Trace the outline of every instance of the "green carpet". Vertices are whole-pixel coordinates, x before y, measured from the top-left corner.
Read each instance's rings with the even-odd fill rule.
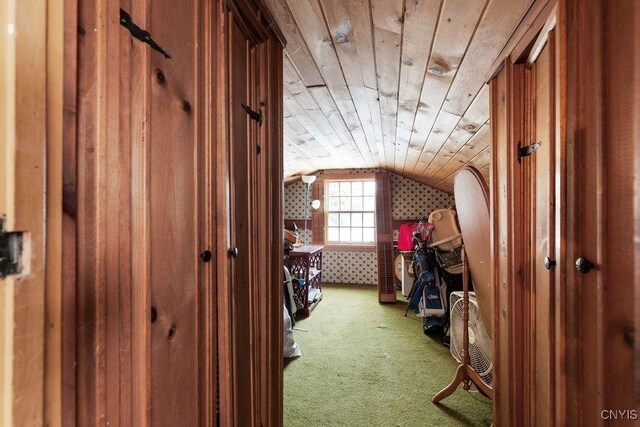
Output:
[[[294,331],[294,336],[302,351],[302,357],[285,361],[284,378],[284,423],[285,427],[308,426],[487,426],[491,424],[491,402],[476,391],[465,392],[461,385],[455,393],[437,405],[431,403],[432,396],[452,380],[457,365],[447,349],[436,337],[431,338],[423,334],[421,320],[411,313],[405,318],[406,299],[399,294],[398,304],[378,305],[376,287],[353,285],[323,285],[324,297],[308,318],[297,321]]]

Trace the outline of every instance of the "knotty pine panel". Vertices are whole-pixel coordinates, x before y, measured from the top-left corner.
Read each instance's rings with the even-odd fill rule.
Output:
[[[170,0],[153,1],[149,17],[149,30],[157,42],[171,53],[172,59],[168,60],[154,52],[150,55],[150,68],[157,76],[151,83],[149,123],[150,148],[149,155],[150,284],[151,302],[157,313],[157,319],[151,326],[151,423],[157,424],[177,425],[181,424],[194,425],[198,422],[198,288],[197,264],[198,260],[197,235],[197,144],[196,137],[197,79],[198,61],[196,56],[198,16],[197,1],[184,2],[178,7]]]

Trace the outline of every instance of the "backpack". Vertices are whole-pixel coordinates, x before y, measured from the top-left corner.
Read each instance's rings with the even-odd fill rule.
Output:
[[[398,232],[398,242],[397,247],[399,251],[408,251],[412,250],[413,244],[413,233],[418,226],[418,223],[405,223],[400,225]]]

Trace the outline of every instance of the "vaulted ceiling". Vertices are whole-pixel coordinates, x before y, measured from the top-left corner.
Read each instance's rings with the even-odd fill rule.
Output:
[[[465,164],[475,165],[488,179],[490,158],[489,97],[486,81],[514,31],[534,0],[266,0],[287,40],[284,63],[284,107],[285,177],[326,169],[381,167],[447,191],[452,191],[454,173]],[[537,1],[540,9],[547,1]]]

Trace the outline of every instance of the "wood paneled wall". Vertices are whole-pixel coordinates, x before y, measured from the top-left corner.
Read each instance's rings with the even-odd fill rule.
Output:
[[[491,209],[493,265],[492,275],[495,288],[493,329],[494,343],[494,361],[496,373],[494,420],[502,425],[513,425],[523,410],[526,385],[522,380],[525,351],[523,338],[525,310],[523,274],[522,275],[524,245],[522,240],[524,223],[522,201],[522,180],[519,175],[514,142],[524,140],[521,114],[524,107],[523,67],[512,65],[508,60],[505,68],[491,83],[492,144]]]
[[[192,0],[178,8],[170,1],[79,0],[77,26],[77,116],[69,95],[69,139],[65,141],[65,212],[68,218],[63,242],[68,265],[78,273],[65,275],[64,286],[69,290],[63,303],[64,358],[76,363],[76,368],[64,370],[68,391],[63,400],[65,422],[91,425],[105,422],[126,425],[172,424],[242,424],[247,414],[251,424],[278,425],[282,417],[281,296],[282,152],[282,39],[260,2]],[[242,268],[250,273],[239,288],[231,278],[229,247],[238,237],[229,196],[229,186],[238,183],[230,164],[242,164],[249,191],[243,196],[252,227],[238,231],[251,245]],[[243,56],[229,44],[231,14],[244,32],[259,34],[250,53],[251,99],[232,99],[230,59]],[[149,31],[154,40],[172,55],[169,60],[131,36],[117,19],[121,6],[139,27]],[[241,154],[229,148],[243,143],[230,128],[231,106],[237,114],[238,129],[245,128],[251,137]],[[249,119],[240,102],[263,111],[262,127]],[[252,395],[245,395],[240,385],[246,378]],[[236,295],[233,289],[246,289],[247,295]],[[239,353],[243,341],[251,345]],[[72,127],[77,126],[77,139],[73,137]]]
[[[600,418],[602,409],[638,409],[639,394],[633,379],[634,348],[640,325],[635,324],[634,305],[634,290],[629,281],[639,267],[633,260],[633,217],[640,207],[633,204],[634,160],[634,149],[638,144],[634,128],[638,118],[631,89],[640,83],[633,53],[637,43],[639,3],[633,1],[611,2],[593,0],[588,11],[578,1],[561,1],[560,23],[566,30],[562,38],[566,54],[566,105],[567,185],[567,241],[567,263],[572,262],[583,256],[597,265],[591,274],[582,275],[573,268],[567,268],[567,300],[580,302],[570,305],[567,315],[567,354],[576,355],[576,360],[567,359],[567,396],[568,418],[580,423]]]
[[[10,0],[3,3],[0,9],[0,105],[0,214],[4,232],[23,232],[23,261],[21,274],[0,279],[0,425],[44,425],[46,408],[45,390],[48,386],[45,368],[46,328],[45,330],[47,270],[46,236],[49,231],[55,234],[59,222],[52,221],[55,230],[45,228],[47,171],[47,131],[59,133],[61,124],[57,117],[49,117],[49,106],[60,101],[60,91],[48,91],[48,82],[61,84],[58,72],[62,59],[59,53],[61,38],[49,38],[46,23],[59,24],[58,18],[39,2]],[[60,191],[59,185],[52,190]]]
[[[638,417],[638,389],[633,376],[636,345],[638,287],[629,286],[629,278],[637,276],[638,265],[634,261],[634,233],[638,240],[638,229],[633,222],[638,214],[638,205],[634,203],[634,158],[637,163],[637,99],[629,88],[638,86],[638,68],[632,54],[637,49],[638,19],[640,6],[635,2],[578,1],[560,0],[539,34],[515,44],[533,46],[506,60],[504,68],[491,83],[492,160],[492,231],[495,293],[494,332],[495,383],[494,424],[498,425],[605,425],[614,415],[621,424],[633,424]],[[517,162],[517,142],[527,145],[539,140],[543,144],[535,153]],[[593,262],[592,270],[580,273],[575,264],[580,257]],[[544,255],[556,264],[544,269]]]

